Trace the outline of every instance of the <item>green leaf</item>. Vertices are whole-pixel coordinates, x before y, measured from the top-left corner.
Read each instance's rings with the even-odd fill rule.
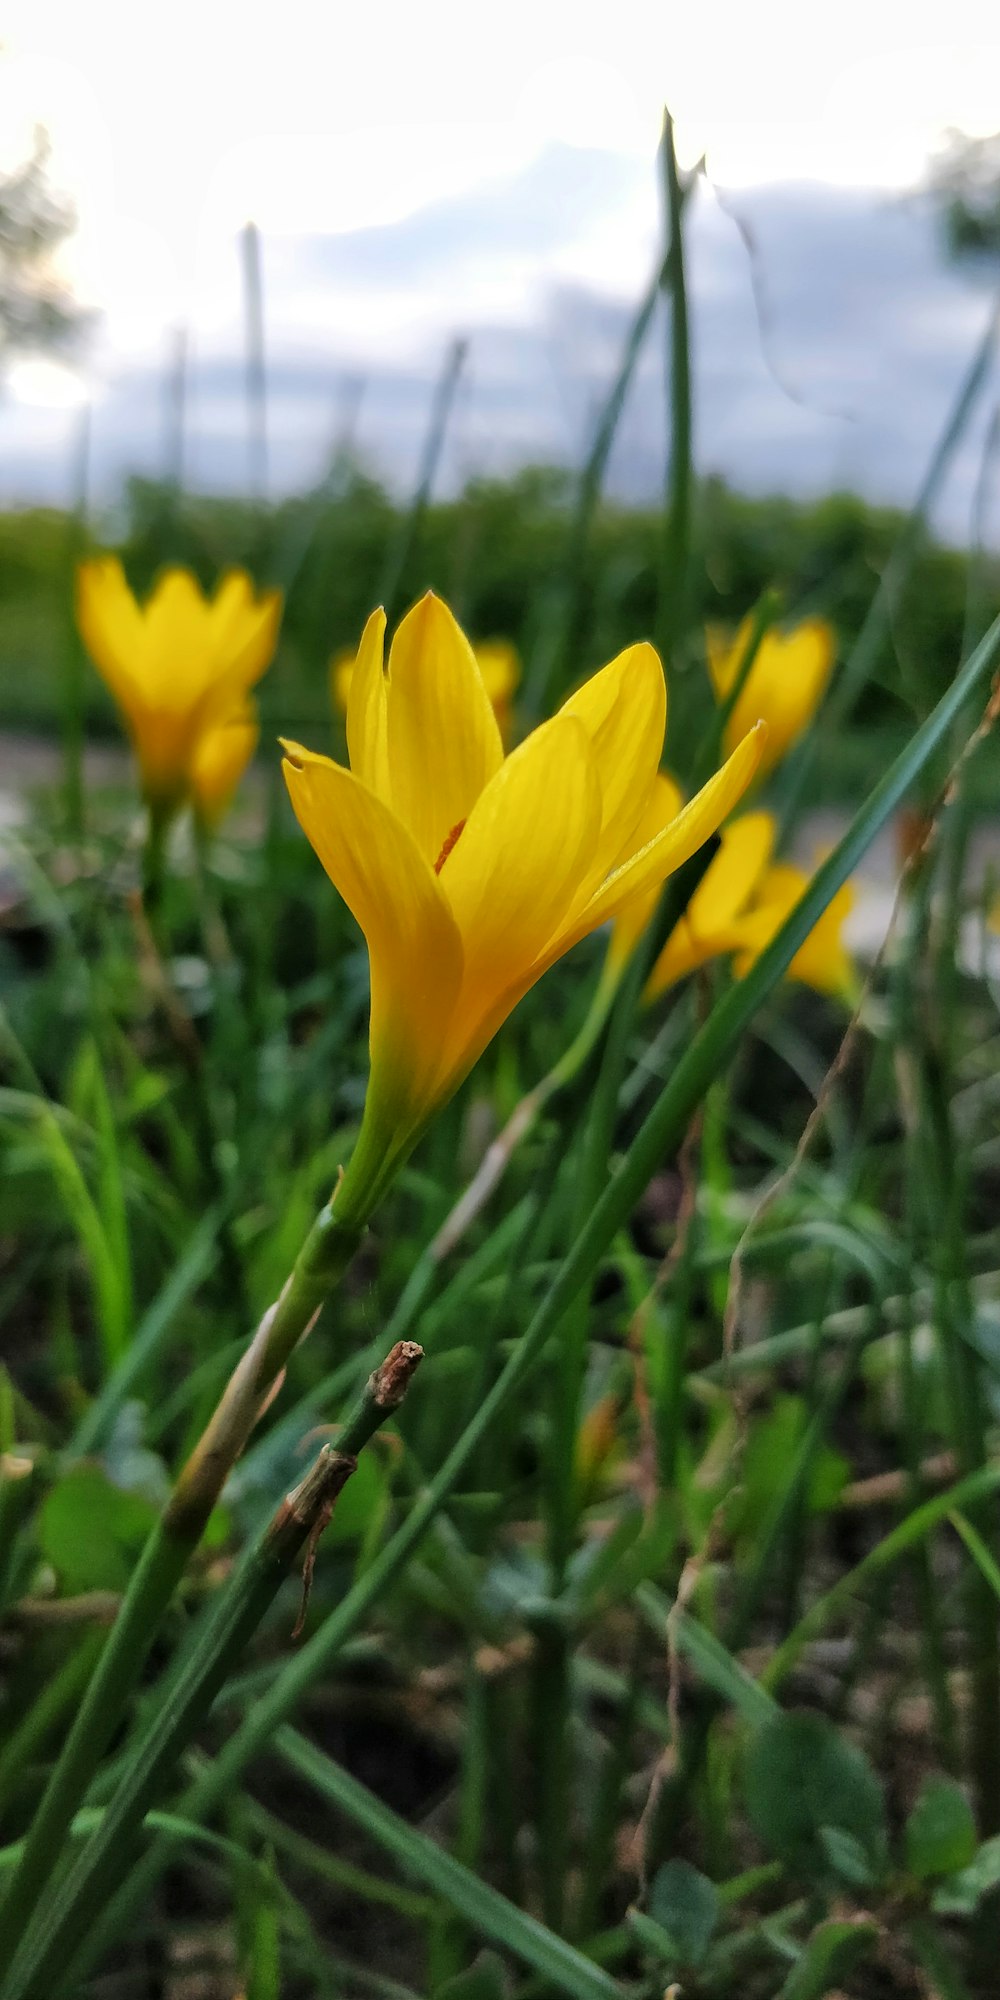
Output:
[[[650,1888],[649,1907],[651,1917],[667,1933],[680,1965],[695,1968],[703,1961],[718,1921],[719,1901],[715,1884],[691,1864],[681,1859],[672,1859],[658,1869]]]
[[[744,1774],[745,1797],[752,1821],[770,1851],[807,1876],[830,1875],[829,1833],[838,1831],[851,1836],[877,1874],[884,1866],[886,1847],[884,1800],[879,1782],[867,1759],[823,1717],[797,1713],[781,1714],[758,1731],[749,1745]]]
[[[434,2000],[505,2000],[506,1986],[502,1964],[494,1953],[483,1952],[472,1967],[453,1977],[435,1989]]]
[[[328,1799],[371,1839],[379,1843],[411,1877],[440,1897],[464,1922],[522,1960],[550,1986],[579,2000],[617,2000],[620,1991],[613,1979],[577,1949],[492,1888],[424,1834],[413,1827],[318,1748],[287,1725],[278,1732],[273,1742],[277,1754],[323,1798]]]
[[[743,1478],[744,1498],[739,1520],[744,1532],[757,1526],[781,1496],[787,1482],[788,1470],[809,1426],[809,1412],[803,1399],[793,1395],[779,1396],[765,1418],[754,1425],[745,1454]],[[813,1454],[804,1493],[805,1503],[811,1512],[824,1512],[833,1507],[850,1474],[846,1460],[830,1446],[821,1444]]]
[[[983,1843],[967,1866],[951,1876],[937,1887],[932,1898],[932,1907],[937,1914],[971,1914],[983,1896],[1000,1886],[1000,1836],[995,1836]]]
[[[876,1925],[863,1921],[829,1920],[820,1924],[808,1940],[800,1957],[780,1989],[775,2000],[823,2000],[833,1986],[840,1983],[859,1962],[877,1938]]]
[[[64,1593],[70,1595],[94,1589],[122,1590],[127,1585],[137,1554],[157,1520],[157,1509],[141,1495],[116,1488],[96,1464],[82,1464],[73,1468],[51,1491],[40,1510],[38,1536],[41,1552],[56,1570]]]
[[[839,1827],[823,1826],[818,1830],[820,1843],[833,1870],[843,1881],[856,1888],[870,1888],[875,1878],[869,1858],[860,1842],[854,1835]]]
[[[258,1886],[255,1894],[246,1899],[249,1915],[246,1974],[246,2000],[281,2000],[281,1962],[280,1923],[278,1907],[278,1884],[274,1869],[273,1857],[267,1856],[264,1866],[270,1879],[270,1894],[261,1894]]]
[[[911,1874],[921,1880],[940,1875],[949,1875],[968,1868],[975,1855],[977,1845],[975,1822],[969,1803],[961,1787],[950,1779],[938,1776],[927,1779],[904,1828],[906,1864]]]

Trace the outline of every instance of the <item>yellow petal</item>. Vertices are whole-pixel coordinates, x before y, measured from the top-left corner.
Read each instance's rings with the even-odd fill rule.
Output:
[[[210,634],[216,660],[230,685],[248,689],[261,677],[273,657],[277,643],[283,604],[282,591],[274,589],[257,594],[252,580],[244,571],[233,571],[224,575],[210,609]]]
[[[495,711],[505,709],[519,683],[521,675],[520,661],[516,649],[507,640],[493,640],[476,643],[474,650],[487,695]]]
[[[824,620],[812,619],[787,632],[772,629],[764,635],[748,677],[734,707],[725,732],[725,747],[730,750],[757,718],[766,720],[769,731],[767,750],[761,766],[761,775],[765,775],[784,757],[812,720],[826,689],[835,658],[834,632]],[[709,641],[709,663],[718,693],[723,696],[733,683],[749,634],[749,623],[745,621],[725,658]]]
[[[433,1100],[433,1081],[461,980],[463,957],[458,930],[432,868],[424,861],[407,829],[356,776],[329,759],[285,743],[284,771],[295,814],[325,869],[366,935],[371,967],[371,1070],[366,1117],[382,1122],[384,1146],[400,1143],[416,1126]]]
[[[845,883],[834,896],[790,964],[787,975],[822,992],[843,997],[854,983],[854,964],[841,939],[841,929],[856,900],[852,883]],[[739,950],[734,964],[739,977],[744,975],[776,935],[807,888],[811,877],[793,864],[781,863],[769,869],[760,885],[759,900],[737,923]]]
[[[701,966],[735,946],[739,939],[728,932],[709,934],[696,931],[686,912],[675,926],[655,962],[643,992],[643,1004],[650,1005],[672,986]]]
[[[122,564],[117,558],[101,557],[80,564],[76,584],[76,613],[82,639],[97,668],[116,700],[128,712],[142,683],[146,651],[146,635],[141,611],[126,581]]]
[[[373,612],[366,623],[349,681],[347,695],[347,738],[351,769],[382,800],[389,804],[389,787],[387,733],[387,694],[384,660],[385,611],[380,608]]]
[[[599,869],[598,880],[618,862],[646,806],[661,755],[666,719],[666,689],[661,663],[654,647],[644,642],[627,648],[569,698],[560,712],[580,718],[590,738],[602,793],[601,836],[596,858]]]
[[[501,994],[528,973],[566,914],[581,874],[589,864],[600,828],[601,800],[588,734],[577,718],[563,714],[540,726],[510,755],[482,793],[458,839],[442,865],[439,878],[462,936],[465,970],[452,1039],[470,1038]]]
[[[758,723],[724,765],[685,808],[656,835],[611,874],[573,924],[563,949],[618,913],[634,895],[662,881],[687,861],[733,810],[757,771],[766,738],[766,727]]]
[[[727,926],[748,902],[773,850],[776,833],[776,823],[772,814],[761,811],[741,815],[722,831],[720,846],[691,898],[690,915],[693,928],[701,934],[710,934]]]
[[[330,658],[328,669],[330,697],[333,708],[346,716],[349,704],[350,690],[355,667],[356,655],[352,647],[340,650]]]
[[[467,819],[481,793],[504,759],[500,734],[471,646],[447,607],[430,592],[405,617],[395,633],[389,656],[387,696],[388,783],[393,811],[410,830],[422,855],[433,866],[453,830]]]
[[[691,897],[689,906],[667,939],[651,971],[643,996],[647,1005],[682,978],[709,961],[734,949],[741,935],[733,924],[751,897],[772,850],[776,831],[772,815],[761,812],[741,815],[722,830],[719,847]]]
[[[259,726],[253,702],[249,702],[231,718],[209,729],[200,737],[193,755],[191,770],[191,797],[197,816],[207,826],[214,826],[228,809],[238,785],[255,752],[259,738]]]
[[[679,785],[666,772],[658,771],[656,775],[644,810],[623,860],[629,859],[675,819],[682,809],[683,797]],[[659,898],[661,885],[657,883],[630,897],[616,918],[609,947],[609,962],[619,967],[628,958],[651,919]]]

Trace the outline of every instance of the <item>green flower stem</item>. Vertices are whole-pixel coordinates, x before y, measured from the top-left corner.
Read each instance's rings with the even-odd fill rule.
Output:
[[[160,919],[165,876],[166,846],[172,810],[150,803],[148,807],[147,831],[142,857],[142,893],[146,916],[158,946],[160,941]]]
[[[402,1400],[423,1351],[413,1342],[401,1342],[370,1377],[336,1445],[325,1445],[304,1480],[286,1499],[218,1595],[199,1642],[193,1648],[126,1771],[99,1826],[14,1964],[4,2000],[48,2000],[58,1971],[87,1930],[99,1900],[118,1877],[136,1831],[165,1777],[201,1722],[277,1592],[302,1544],[324,1527],[338,1495],[355,1468],[358,1453]]]
[[[199,1541],[228,1474],[274,1389],[294,1348],[309,1329],[332,1286],[348,1264],[360,1239],[364,1219],[356,1213],[349,1176],[314,1224],[280,1298],[265,1315],[225,1389],[213,1415],[184,1468],[135,1569],[123,1603],[29,1830],[22,1858],[0,1909],[0,1977],[7,1972],[38,1900],[56,1864],[72,1820],[135,1685],[175,1589]]]

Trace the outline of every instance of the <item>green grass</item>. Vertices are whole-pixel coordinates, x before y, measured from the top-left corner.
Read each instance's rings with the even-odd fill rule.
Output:
[[[26,1931],[0,2000],[172,1990],[173,1967],[205,1949],[207,1994],[277,2000],[376,1993],[467,2000],[574,1994],[656,2000],[676,1980],[694,2000],[992,1996],[1000,1867],[1000,1673],[998,1575],[1000,1247],[996,1221],[1000,1037],[993,986],[955,962],[972,823],[995,787],[995,744],[974,737],[995,664],[982,569],[853,503],[746,503],[690,479],[679,184],[665,151],[675,437],[667,512],[629,513],[600,499],[608,449],[651,312],[644,299],[575,491],[541,473],[435,504],[430,485],[449,403],[444,382],[413,507],[400,511],[359,475],[274,511],[133,490],[125,553],[137,582],[180,554],[203,571],[235,558],[288,585],[286,640],[264,687],[267,723],[331,744],[324,665],[389,579],[401,603],[433,581],[479,637],[506,631],[525,655],[521,712],[647,629],[670,640],[671,759],[689,776],[712,723],[699,629],[706,612],[741,613],[772,585],[791,608],[828,609],[842,634],[838,737],[774,778],[770,800],[791,819],[826,793],[850,798],[855,817],[797,915],[743,983],[718,967],[643,1015],[635,969],[600,1035],[541,1108],[457,1242],[441,1255],[439,1232],[495,1136],[580,1034],[599,975],[604,941],[584,943],[527,997],[415,1152],[252,1436],[168,1599],[139,1562],[167,1493],[352,1149],[367,1073],[367,969],[360,937],[295,825],[268,756],[265,810],[233,821],[201,857],[180,832],[168,852],[157,976],[135,922],[141,839],[128,789],[87,792],[77,832],[72,726],[64,786],[42,793],[5,850],[0,959],[0,1715],[0,1891]],[[897,931],[849,1033],[844,1009],[781,980],[803,931],[905,800],[937,811],[936,839],[906,882]],[[0,523],[6,660],[3,722],[64,722],[72,534],[57,516]],[[406,1338],[425,1350],[405,1403],[364,1449],[319,1539],[306,1613],[282,1499],[347,1421],[387,1349]],[[130,1591],[146,1622],[127,1659],[108,1622]],[[117,1691],[98,1728],[87,1725],[86,1685]]]

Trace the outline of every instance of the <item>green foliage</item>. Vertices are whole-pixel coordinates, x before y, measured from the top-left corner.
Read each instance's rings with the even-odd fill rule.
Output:
[[[778,1715],[756,1732],[748,1748],[744,1772],[744,1793],[751,1820],[769,1851],[803,1877],[828,1877],[831,1869],[856,1881],[865,1864],[873,1879],[884,1869],[887,1849],[885,1811],[881,1787],[868,1759],[823,1716],[791,1712]]]
[[[826,1920],[813,1932],[795,1966],[781,1986],[777,2000],[820,2000],[850,1975],[871,1948],[877,1936],[875,1926],[859,1921]]]
[[[650,1886],[649,1899],[650,1915],[669,1941],[670,1953],[681,1967],[697,1968],[706,1955],[719,1918],[719,1902],[715,1885],[698,1870],[683,1860],[672,1860],[658,1869]]]
[[[38,1516],[39,1553],[54,1567],[62,1590],[67,1595],[96,1589],[120,1591],[156,1518],[156,1509],[139,1494],[127,1492],[112,1484],[98,1465],[80,1464],[66,1473],[47,1496]]]
[[[133,480],[119,547],[134,587],[145,591],[166,559],[188,562],[211,588],[223,566],[246,562],[288,591],[279,658],[261,688],[264,756],[279,733],[291,732],[326,749],[339,728],[330,714],[326,667],[332,653],[356,644],[368,611],[384,590],[385,551],[400,534],[401,510],[363,469],[347,466],[335,488],[280,502],[268,518],[263,542],[259,510],[244,501],[186,496],[181,513],[163,488]],[[709,478],[697,494],[698,532],[706,555],[693,612],[696,621],[735,622],[772,586],[790,617],[818,611],[833,620],[844,653],[859,633],[878,577],[900,531],[901,517],[843,494],[812,503],[748,499]],[[530,668],[559,603],[557,582],[566,560],[571,488],[567,475],[538,467],[501,481],[474,480],[457,499],[428,505],[400,585],[403,604],[431,585],[448,598],[474,638],[508,637]],[[911,716],[925,713],[953,676],[962,643],[969,572],[965,555],[927,540],[893,609],[893,637],[859,703],[856,728],[824,750],[824,795],[851,795],[868,781],[886,747],[901,745]],[[71,524],[56,513],[37,510],[0,517],[0,594],[6,609],[0,648],[0,726],[51,726],[61,697],[58,676],[68,609]],[[660,527],[658,513],[601,500],[592,515],[578,620],[581,640],[566,671],[576,681],[637,636],[656,631]],[[702,727],[707,696],[696,626],[679,663],[668,757],[679,765]],[[88,725],[105,735],[117,733],[111,703],[89,666],[82,682]]]
[[[538,468],[405,513],[359,468],[338,460],[321,490],[267,509],[134,483],[117,529],[134,583],[183,558],[209,583],[233,560],[288,591],[282,653],[262,687],[266,726],[337,744],[325,669],[403,564],[402,598],[435,584],[477,637],[510,635],[525,657],[519,728],[546,678],[576,677],[643,631],[670,629],[670,757],[689,780],[708,713],[701,622],[738,617],[774,586],[788,615],[823,610],[851,653],[893,550],[891,614],[854,657],[857,726],[822,742],[823,786],[864,801],[798,917],[742,983],[715,969],[647,1015],[629,991],[511,1148],[504,1176],[445,1251],[440,1231],[504,1123],[561,1061],[588,1015],[604,944],[591,940],[531,992],[423,1141],[260,1417],[175,1591],[158,1590],[146,1534],[350,1152],[363,1103],[368,1034],[366,953],[268,775],[211,844],[175,828],[153,938],[141,923],[135,802],[125,777],[84,797],[84,831],[49,791],[6,840],[0,908],[0,1320],[0,1589],[7,1618],[0,1655],[0,1882],[18,1880],[41,1793],[94,1684],[117,1688],[68,1790],[65,1843],[0,2000],[95,1993],[118,1952],[123,1979],[221,1939],[217,1984],[266,2000],[333,1993],[480,2000],[657,1996],[676,1978],[695,2000],[804,2000],[886,1978],[988,2000],[979,1955],[999,1879],[1000,1703],[996,1579],[996,1003],[993,976],[954,943],[984,912],[964,864],[974,806],[995,786],[995,747],[978,750],[900,915],[898,947],[877,970],[843,1061],[844,1010],[780,979],[798,936],[919,786],[926,803],[984,700],[995,638],[954,676],[989,608],[989,573],[854,499],[746,501],[675,466],[679,521],[603,501],[599,483],[633,347],[628,348],[581,481]],[[63,705],[73,524],[38,510],[0,519],[4,720],[47,724]],[[306,1542],[306,1580],[260,1557],[269,1531],[392,1342],[413,1339],[426,1353],[411,1392]],[[107,1595],[128,1592],[145,1619],[143,1669],[108,1682]],[[675,435],[686,435],[682,314],[673,321]],[[659,600],[665,573],[690,587],[687,619]],[[87,675],[90,724],[113,726],[96,674]],[[653,336],[647,293],[629,338]]]
[[[468,1970],[449,1979],[435,1990],[435,2000],[505,2000],[508,1990],[501,1961],[493,1953],[485,1952],[479,1955],[474,1966]]]
[[[968,1868],[977,1849],[975,1820],[964,1792],[954,1782],[944,1778],[931,1778],[926,1781],[905,1826],[905,1856],[908,1870],[919,1879],[955,1874]]]

